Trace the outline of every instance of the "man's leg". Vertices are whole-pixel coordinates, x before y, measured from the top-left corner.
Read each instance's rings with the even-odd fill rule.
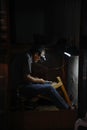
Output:
[[[69,107],[69,106],[61,96],[58,92],[59,91],[55,91],[57,90],[50,85],[52,84],[33,84],[26,86],[25,90],[26,88],[26,94],[29,95],[29,93],[34,96],[37,96],[35,95],[40,94],[45,95],[45,94],[49,96],[49,97],[56,106],[60,108],[65,109],[63,108],[68,109]]]
[[[61,96],[57,90],[50,85],[48,86],[49,96],[57,107],[62,108],[68,109],[69,107],[69,106],[65,101],[62,96]]]

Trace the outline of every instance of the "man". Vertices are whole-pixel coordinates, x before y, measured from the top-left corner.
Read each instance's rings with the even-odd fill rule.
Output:
[[[33,48],[29,51],[25,52],[24,54],[18,55],[17,56],[13,61],[11,65],[11,74],[12,82],[14,86],[14,87],[18,87],[20,88],[20,92],[25,96],[28,98],[34,97],[39,94],[44,95],[48,95],[50,99],[51,99],[55,106],[61,109],[69,109],[70,107],[61,96],[56,89],[51,86],[51,82],[44,79],[43,78],[35,77],[32,75],[32,63],[36,63],[40,61],[40,60],[44,58],[45,61],[45,50],[46,49],[42,48],[35,47]]]

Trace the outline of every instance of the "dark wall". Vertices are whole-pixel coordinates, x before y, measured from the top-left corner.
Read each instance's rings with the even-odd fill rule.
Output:
[[[52,1],[45,0],[45,1],[42,0],[41,2],[37,1],[29,1],[27,0],[23,1],[19,0],[15,0],[14,12],[15,24],[14,22],[15,27],[14,30],[16,34],[16,42],[19,43],[26,43],[33,42],[34,38],[33,36],[34,34],[38,34],[47,36],[47,38],[51,41],[54,39],[62,37],[65,37],[72,40],[73,38],[75,42],[78,46],[79,39],[80,19],[80,0],[76,0],[72,1],[68,0]]]
[[[80,29],[80,49],[81,49],[84,48],[82,49],[87,49],[87,44],[86,46],[87,40],[87,1],[86,0],[82,0],[81,5],[81,18],[80,22],[81,20]]]

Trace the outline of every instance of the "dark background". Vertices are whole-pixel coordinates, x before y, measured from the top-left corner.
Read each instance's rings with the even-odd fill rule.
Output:
[[[10,1],[11,7],[10,5],[11,21],[11,26],[12,44],[29,44],[33,42],[35,38],[35,36],[40,39],[44,39],[46,40],[48,44],[53,44],[57,42],[60,38],[65,38],[70,41],[68,42],[71,44],[72,44],[71,42],[72,40],[74,45],[75,43],[77,47],[79,43],[80,24],[81,2],[80,0],[74,0],[72,1],[68,0],[64,1],[66,0],[56,1],[58,0],[52,1],[47,0],[37,1],[39,0],[35,1],[34,0],[30,1],[27,0],[23,1],[20,0]]]

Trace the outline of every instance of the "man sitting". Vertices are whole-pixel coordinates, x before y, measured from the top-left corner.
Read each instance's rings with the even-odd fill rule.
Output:
[[[19,87],[20,89],[20,91],[23,95],[24,96],[28,98],[28,99],[36,96],[40,94],[42,95],[46,95],[45,94],[49,96],[49,97],[52,101],[55,106],[61,109],[69,109],[71,108],[63,98],[58,92],[55,88],[52,87],[51,82],[39,77],[34,77],[32,74],[32,63],[36,63],[42,59],[42,57],[45,57],[45,48],[39,47],[35,47],[31,49],[30,50],[25,52],[25,53],[17,55],[14,59],[11,65],[11,76],[12,82],[14,86],[15,87]]]

